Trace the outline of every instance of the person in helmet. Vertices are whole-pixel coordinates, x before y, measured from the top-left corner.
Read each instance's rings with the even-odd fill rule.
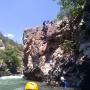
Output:
[[[38,87],[37,83],[28,81],[25,85],[25,89],[23,90],[39,90]]]

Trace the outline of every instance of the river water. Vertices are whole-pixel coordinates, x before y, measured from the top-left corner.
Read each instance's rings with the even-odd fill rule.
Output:
[[[1,77],[0,80],[0,90],[24,90],[24,86],[27,81],[26,81],[21,77],[23,76],[8,76],[10,77],[6,76],[5,77]],[[74,89],[67,89],[56,87],[52,87],[46,86],[42,83],[37,82],[39,86],[39,90],[76,90]]]

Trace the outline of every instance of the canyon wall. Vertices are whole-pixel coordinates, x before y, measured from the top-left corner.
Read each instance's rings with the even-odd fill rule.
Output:
[[[78,17],[75,18],[75,20],[67,19],[69,18],[65,17],[60,21],[50,22],[49,21],[47,25],[48,29],[46,35],[43,31],[43,25],[29,29],[26,29],[23,34],[24,53],[23,61],[24,63],[24,74],[27,79],[29,79],[41,81],[45,80],[47,84],[54,85],[61,85],[62,87],[62,77],[68,82],[68,86],[71,87],[82,87],[83,89],[84,90],[90,90],[86,88],[89,88],[90,78],[89,79],[90,73],[90,60],[90,37],[90,12],[89,5],[90,7],[90,2],[87,0],[85,6],[83,10]]]

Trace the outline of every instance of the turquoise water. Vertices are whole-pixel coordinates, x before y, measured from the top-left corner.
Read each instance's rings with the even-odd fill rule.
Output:
[[[24,86],[27,81],[23,80],[25,79],[19,78],[0,78],[0,90],[24,90]],[[67,89],[55,87],[56,88],[52,87],[46,86],[42,83],[38,83],[39,87],[39,90],[75,90],[73,89]]]

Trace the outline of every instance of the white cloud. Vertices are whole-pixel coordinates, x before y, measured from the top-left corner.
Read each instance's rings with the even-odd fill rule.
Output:
[[[5,34],[4,36],[12,39],[13,37],[14,39],[14,35],[12,34]]]

